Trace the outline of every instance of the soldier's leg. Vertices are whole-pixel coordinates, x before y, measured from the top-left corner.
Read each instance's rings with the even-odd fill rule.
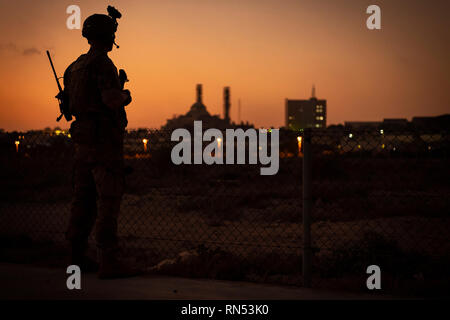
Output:
[[[66,235],[67,240],[70,242],[71,250],[71,263],[74,264],[81,265],[87,245],[88,237],[91,232],[97,215],[96,194],[96,190],[94,178],[89,165],[82,163],[76,163],[74,170],[74,194],[71,206],[71,215]]]
[[[98,216],[96,226],[96,239],[98,248],[99,266],[98,278],[107,279],[134,276],[139,272],[120,262],[117,258],[118,244],[118,238],[117,234],[118,228],[117,221],[120,209],[121,198],[124,190],[124,175],[122,166],[119,165],[115,166],[99,166],[94,169],[94,174],[99,197]]]
[[[98,195],[98,215],[96,225],[96,238],[97,246],[102,249],[114,249],[118,246],[117,239],[117,221],[120,209],[120,204],[124,189],[124,177],[122,168],[118,166],[98,164],[93,170],[94,177]]]

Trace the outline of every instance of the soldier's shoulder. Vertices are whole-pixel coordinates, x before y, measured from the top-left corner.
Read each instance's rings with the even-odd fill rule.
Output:
[[[86,54],[82,54],[66,68],[66,73],[72,70],[85,65],[86,59]]]
[[[107,54],[101,54],[97,55],[92,58],[92,62],[97,68],[105,70],[111,69],[115,69],[116,68],[113,62],[108,56]]]

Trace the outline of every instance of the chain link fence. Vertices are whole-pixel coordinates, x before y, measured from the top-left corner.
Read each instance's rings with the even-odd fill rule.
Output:
[[[450,141],[448,132],[433,132],[343,129],[309,132],[311,159],[305,169],[311,171],[311,178],[307,183],[311,188],[305,200],[311,206],[306,221],[310,223],[311,242],[307,244],[309,248],[312,285],[328,287],[353,287],[366,288],[367,266],[378,265],[382,273],[382,287],[407,293],[438,290],[448,287],[450,275],[450,172],[449,161]]]
[[[447,132],[396,132],[333,130],[317,130],[302,132],[280,131],[280,161],[278,174],[270,176],[260,175],[261,164],[253,165],[173,165],[170,155],[174,144],[168,131],[141,129],[127,132],[124,143],[126,165],[130,167],[119,219],[119,236],[124,258],[151,272],[196,277],[258,281],[331,288],[366,288],[366,268],[373,264],[380,266],[387,289],[436,287],[436,283],[448,283],[450,266],[449,153],[449,137]],[[2,133],[0,139],[1,179],[0,236],[5,239],[24,235],[33,242],[47,241],[56,246],[64,244],[72,191],[72,149],[70,136],[62,129],[21,133]]]

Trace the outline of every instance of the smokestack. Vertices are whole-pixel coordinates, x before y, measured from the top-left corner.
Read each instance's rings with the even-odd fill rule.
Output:
[[[239,98],[238,103],[238,122],[240,125],[241,121],[241,101]]]
[[[197,92],[197,101],[198,103],[202,103],[202,84],[197,84],[196,90]]]
[[[230,120],[229,114],[230,108],[230,88],[228,87],[224,87],[224,120],[226,120],[229,124]]]

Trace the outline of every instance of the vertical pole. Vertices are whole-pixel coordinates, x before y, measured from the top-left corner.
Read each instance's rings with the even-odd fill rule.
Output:
[[[303,139],[303,213],[302,217],[303,221],[303,282],[305,287],[311,287],[311,189],[312,167],[311,158],[312,154],[311,147],[311,129],[305,129]]]

